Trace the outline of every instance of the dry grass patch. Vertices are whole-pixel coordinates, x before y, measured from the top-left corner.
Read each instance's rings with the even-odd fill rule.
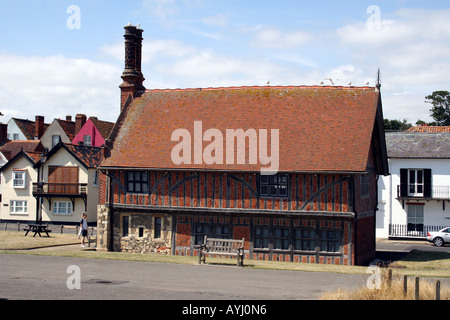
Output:
[[[378,289],[366,286],[352,290],[348,290],[340,289],[336,291],[324,293],[320,298],[322,300],[416,300],[415,277],[407,277],[407,291],[404,290],[404,279],[396,274],[389,283],[386,269],[384,269],[381,275],[383,280]],[[436,285],[434,279],[419,278],[419,300],[436,300]],[[441,283],[440,286],[440,300],[450,300],[450,288]]]

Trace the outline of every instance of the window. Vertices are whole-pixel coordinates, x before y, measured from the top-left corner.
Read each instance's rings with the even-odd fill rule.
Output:
[[[143,238],[144,234],[144,227],[139,227],[138,230],[138,236],[139,238]]]
[[[91,135],[84,135],[83,138],[83,145],[85,146],[89,146],[93,145],[91,143]]]
[[[25,182],[25,175],[26,171],[13,171],[13,187],[16,188],[24,188],[26,187]]]
[[[230,229],[228,225],[215,225],[214,228],[214,237],[226,239],[229,239],[230,237]]]
[[[53,214],[60,215],[71,215],[72,213],[72,203],[69,201],[55,201],[53,204]]]
[[[128,237],[129,233],[129,226],[130,216],[123,216],[122,219],[122,236],[124,237]]]
[[[340,242],[340,233],[339,231],[327,230],[321,230],[320,233],[320,251],[325,252],[339,252]]]
[[[369,195],[369,176],[367,173],[366,175],[362,175],[360,178],[360,188],[361,197],[367,198]]]
[[[155,225],[154,228],[154,238],[161,238],[161,228],[162,218],[160,217],[155,217],[154,220]]]
[[[11,138],[11,134],[9,133],[7,133],[7,139],[11,140],[19,140],[19,134],[17,133],[13,133],[12,135],[12,139]]]
[[[423,170],[419,169],[409,169],[408,180],[408,194],[411,196],[423,196],[424,192],[424,187]]]
[[[203,244],[205,235],[208,236],[210,235],[210,226],[211,225],[198,223],[198,224],[195,225],[195,244],[198,245]]]
[[[56,146],[60,141],[61,139],[60,135],[52,135],[52,148]]]
[[[131,193],[148,193],[148,173],[143,171],[131,171],[127,173],[127,191]]]
[[[10,213],[23,214],[27,213],[27,201],[10,200]]]
[[[260,196],[275,197],[288,197],[288,174],[279,173],[272,175],[260,175],[260,179],[259,192]]]
[[[255,227],[255,237],[254,248],[257,249],[268,249],[269,247],[270,232],[268,227]]]
[[[400,181],[399,196],[404,198],[408,197],[412,197],[429,198],[432,196],[432,174],[431,169],[400,169]]]
[[[408,225],[407,224],[408,231],[423,231],[424,217],[424,205],[422,204],[420,205],[408,204],[408,215],[407,219]]]
[[[281,249],[285,250],[289,249],[289,229],[285,228],[275,228],[274,231],[274,249]]]
[[[94,187],[98,187],[98,173],[97,169],[94,173],[93,185]]]
[[[311,229],[296,229],[295,232],[294,250],[313,251],[315,251],[315,240],[316,234],[315,230]]]

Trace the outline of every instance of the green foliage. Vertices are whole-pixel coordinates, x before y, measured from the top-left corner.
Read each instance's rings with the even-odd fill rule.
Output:
[[[426,102],[432,104],[433,107],[430,110],[431,116],[435,121],[434,125],[441,126],[450,126],[450,91],[435,91],[430,95],[426,96]]]

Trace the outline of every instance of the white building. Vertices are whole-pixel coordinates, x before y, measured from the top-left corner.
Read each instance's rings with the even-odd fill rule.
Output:
[[[418,133],[404,132],[402,133],[386,133],[386,141],[389,163],[389,171],[392,175],[380,177],[379,184],[379,197],[378,210],[376,218],[376,238],[412,237],[425,238],[428,231],[436,230],[450,225],[450,133]]]

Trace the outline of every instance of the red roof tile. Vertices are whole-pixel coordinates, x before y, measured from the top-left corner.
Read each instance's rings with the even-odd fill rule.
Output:
[[[226,164],[225,155],[225,143],[226,129],[266,129],[270,137],[270,129],[279,129],[279,171],[354,171],[361,172],[366,170],[379,100],[379,91],[371,87],[322,87],[291,86],[289,87],[246,87],[162,90],[147,90],[143,96],[133,101],[126,111],[126,117],[118,132],[114,132],[110,138],[114,139],[110,157],[103,162],[102,167],[156,168],[169,169],[193,169],[241,171],[258,171],[264,166],[258,160],[258,164]],[[187,129],[194,140],[194,121],[202,121],[203,132],[212,128],[220,130],[224,138],[224,164],[174,164],[171,158],[172,148],[179,143],[171,141],[171,136],[175,129]],[[203,142],[203,148],[211,142]]]
[[[450,133],[450,126],[416,126],[418,127],[413,127],[407,130],[407,132],[427,133]]]
[[[22,150],[26,152],[37,152],[39,153],[43,151],[43,146],[40,142],[40,140],[14,140],[8,142],[0,148],[0,150],[5,156],[8,160],[10,160]]]

